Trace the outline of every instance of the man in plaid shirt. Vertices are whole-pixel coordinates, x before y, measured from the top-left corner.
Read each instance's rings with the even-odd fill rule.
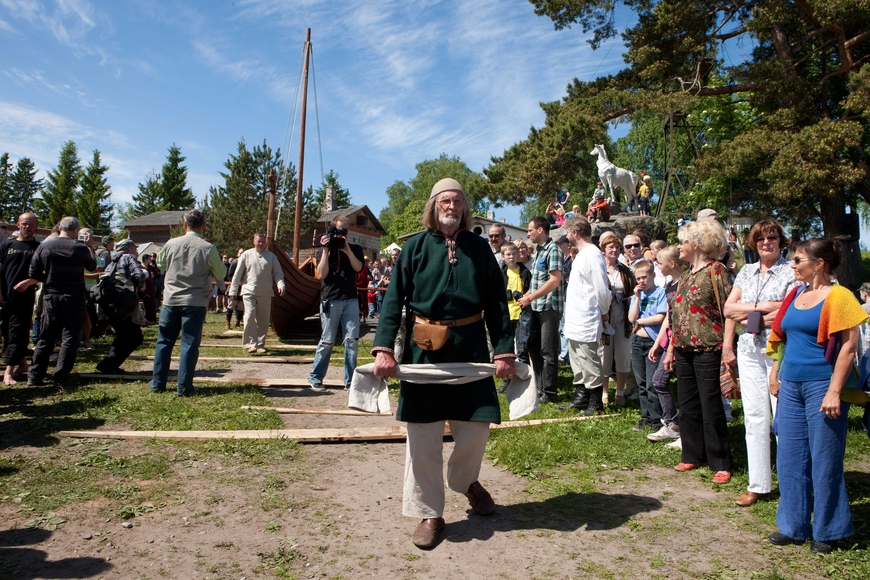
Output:
[[[564,258],[562,251],[550,238],[550,225],[544,217],[535,217],[529,222],[528,238],[539,247],[533,262],[529,264],[532,275],[530,289],[518,302],[522,308],[532,307],[532,339],[528,345],[528,352],[538,384],[539,395],[541,403],[556,402],[556,384],[558,369],[558,357],[560,349],[559,325],[564,305],[564,289],[561,283]]]

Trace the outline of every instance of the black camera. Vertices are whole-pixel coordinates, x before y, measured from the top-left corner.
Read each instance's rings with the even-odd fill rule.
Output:
[[[518,291],[513,291],[513,294],[512,294],[514,301],[519,301],[519,299],[523,297],[523,293],[522,293]]]
[[[329,249],[341,249],[345,247],[346,241],[343,237],[337,237],[340,236],[346,236],[349,231],[345,228],[341,228],[333,226],[329,226],[326,231],[326,235],[329,239],[327,245]]]

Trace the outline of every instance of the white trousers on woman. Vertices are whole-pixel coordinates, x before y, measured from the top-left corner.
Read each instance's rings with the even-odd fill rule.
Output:
[[[443,474],[443,452],[444,420],[430,423],[407,423],[407,440],[402,513],[406,516],[422,519],[442,517],[445,503],[445,492]],[[490,422],[449,421],[455,446],[448,460],[447,483],[451,490],[464,494],[472,483],[478,480],[481,465],[490,429]]]
[[[776,398],[769,395],[769,377],[774,361],[762,352],[754,350],[750,354],[738,353],[737,357],[740,380],[741,396],[743,404],[749,480],[748,491],[760,494],[772,492],[770,444],[771,430],[771,418],[776,412]]]

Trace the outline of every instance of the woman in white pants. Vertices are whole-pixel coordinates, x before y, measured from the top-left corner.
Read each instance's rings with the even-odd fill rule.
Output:
[[[741,325],[741,333],[738,339],[736,361],[739,372],[744,413],[749,479],[748,489],[735,501],[740,507],[749,507],[772,491],[770,444],[771,417],[776,411],[776,398],[770,395],[768,379],[774,361],[765,354],[770,325],[787,293],[797,284],[788,262],[781,255],[781,249],[789,243],[782,226],[775,219],[765,219],[755,224],[747,237],[747,245],[760,256],[760,262],[745,265],[738,274],[731,293],[724,306],[726,321],[722,360],[731,367],[735,364],[734,337],[736,325]]]

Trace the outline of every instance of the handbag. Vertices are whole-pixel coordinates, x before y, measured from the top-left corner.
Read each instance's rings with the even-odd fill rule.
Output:
[[[728,399],[735,400],[739,400],[741,396],[739,380],[737,369],[732,368],[721,362],[719,373],[720,391],[722,396]]]
[[[446,326],[418,323],[413,327],[413,337],[414,341],[420,349],[427,351],[436,351],[443,347],[447,340],[450,329]]]
[[[720,383],[720,391],[723,397],[733,400],[737,400],[741,398],[738,372],[736,368],[732,368],[723,363],[720,363],[719,381]],[[716,301],[720,314],[724,320],[724,313],[717,285],[714,276],[714,269],[711,265],[710,271],[712,284]]]

